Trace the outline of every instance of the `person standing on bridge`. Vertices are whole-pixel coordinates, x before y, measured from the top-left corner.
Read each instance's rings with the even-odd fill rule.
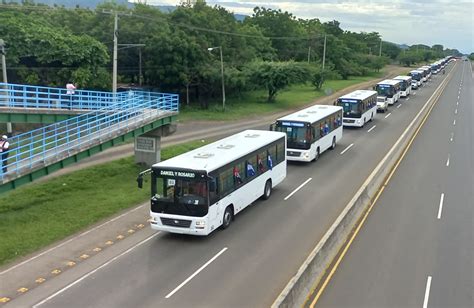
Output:
[[[69,109],[72,109],[73,96],[75,93],[76,87],[73,82],[68,82],[66,85],[66,93],[69,97]]]
[[[7,160],[9,153],[9,146],[8,137],[5,135],[3,135],[0,140],[0,149],[2,165],[2,170],[4,174],[7,173]]]

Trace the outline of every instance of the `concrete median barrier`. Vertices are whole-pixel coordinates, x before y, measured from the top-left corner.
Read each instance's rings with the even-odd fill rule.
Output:
[[[326,273],[335,258],[351,235],[358,222],[369,208],[379,191],[387,184],[387,180],[407,150],[446,86],[453,75],[452,71],[447,77],[438,87],[403,133],[389,151],[379,163],[362,185],[357,192],[306,259],[297,272],[291,279],[272,305],[272,307],[299,307],[305,304],[308,296],[316,285],[317,286]]]

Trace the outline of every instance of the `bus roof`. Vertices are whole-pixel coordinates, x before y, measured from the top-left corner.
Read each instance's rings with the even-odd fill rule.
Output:
[[[410,71],[410,73],[424,73],[424,70],[417,69],[415,70]]]
[[[400,83],[400,81],[399,80],[387,79],[378,83],[377,84],[395,85]]]
[[[170,159],[154,164],[152,168],[174,168],[196,170],[211,172],[229,163],[254,151],[263,146],[286,136],[286,134],[281,132],[258,130],[246,130],[193,150],[174,157]]]
[[[294,113],[290,114],[278,119],[278,121],[295,121],[313,123],[330,115],[338,111],[342,110],[342,107],[338,106],[328,105],[313,105],[313,106],[300,110]]]
[[[377,93],[378,92],[371,90],[357,90],[342,96],[338,99],[354,99],[363,100],[375,95],[376,97]]]
[[[412,79],[412,77],[410,76],[398,76],[393,78],[396,80],[403,80],[408,81]]]

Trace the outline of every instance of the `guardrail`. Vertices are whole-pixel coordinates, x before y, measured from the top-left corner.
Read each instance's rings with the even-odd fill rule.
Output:
[[[142,95],[144,99],[151,100],[158,99],[162,93],[139,91],[120,92],[116,93],[99,91],[79,90],[75,90],[73,94],[68,94],[66,89],[6,83],[0,83],[0,107],[19,108],[50,109],[77,110],[97,110],[120,102],[124,102],[136,95]],[[116,107],[121,107],[124,105],[116,105]]]
[[[0,158],[1,165],[7,168],[6,174],[0,169],[0,179],[4,181],[30,172],[41,166],[46,166],[54,162],[68,157],[84,150],[93,145],[100,143],[149,123],[164,113],[178,111],[179,96],[175,94],[136,92],[132,94],[126,93],[125,99],[114,103],[110,102],[93,111],[25,133],[9,138],[10,147],[8,159]]]

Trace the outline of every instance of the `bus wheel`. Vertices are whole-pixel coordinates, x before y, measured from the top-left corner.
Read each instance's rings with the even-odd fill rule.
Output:
[[[228,206],[225,210],[224,214],[223,215],[222,229],[226,229],[230,225],[233,218],[233,212],[231,206]]]
[[[265,184],[264,191],[264,195],[263,193],[262,198],[263,200],[267,200],[269,199],[272,192],[272,184],[271,180],[267,180]]]
[[[334,135],[332,142],[331,148],[329,149],[334,150],[336,146],[336,138]]]
[[[314,160],[313,158],[313,162],[317,161],[318,160],[320,155],[320,151],[319,146],[316,151],[316,154]]]

